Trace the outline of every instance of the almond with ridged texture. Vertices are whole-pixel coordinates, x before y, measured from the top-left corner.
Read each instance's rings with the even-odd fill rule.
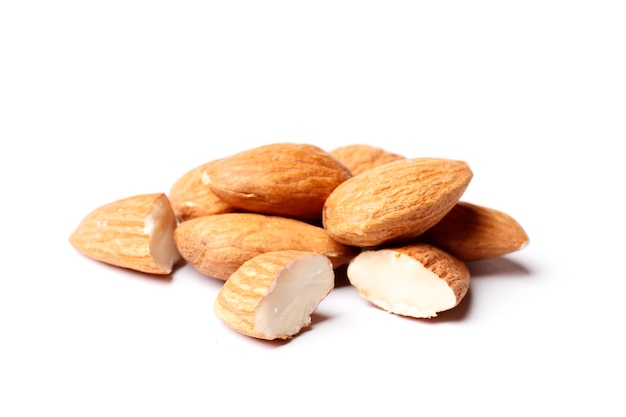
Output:
[[[401,155],[387,151],[379,147],[363,144],[352,144],[333,149],[329,153],[337,158],[341,162],[349,168],[353,175],[357,175],[372,168],[406,158]]]
[[[231,328],[244,335],[264,340],[289,339],[296,335],[311,324],[311,315],[334,287],[334,272],[330,260],[323,255],[307,252],[289,250],[263,253],[247,261],[226,281],[218,294],[214,304],[214,311],[218,318]]]
[[[467,163],[463,161],[437,158],[417,158],[396,161],[373,168],[354,176],[337,187],[326,200],[323,210],[323,225],[334,239],[348,245],[364,247],[376,246],[417,237],[442,219],[460,199],[472,179],[473,174]]]
[[[518,221],[508,214],[492,208],[481,206],[467,202],[458,202],[444,218],[417,239],[440,247],[463,261],[475,261],[499,257],[522,249],[528,245],[529,237]]]
[[[189,220],[180,224],[174,234],[176,245],[183,258],[203,275],[225,280],[246,261],[261,253],[287,249],[308,251],[323,254],[331,260],[334,268],[341,266],[358,253],[356,248],[339,243],[330,237],[325,229],[297,219],[253,213],[228,213],[201,217]]]
[[[399,247],[367,250],[358,255],[348,266],[347,273],[350,283],[357,288],[361,296],[376,306],[390,313],[417,318],[434,318],[438,313],[452,309],[458,305],[467,293],[470,283],[470,274],[466,264],[442,250],[430,245],[421,243]]]
[[[325,199],[337,186],[352,176],[348,168],[327,152],[316,146],[308,144],[284,143],[276,143],[250,149],[219,160],[205,170],[207,183],[213,192],[226,203],[245,211],[308,219],[319,219]]]
[[[91,258],[108,264],[152,274],[165,275],[171,273],[173,267],[180,258],[173,237],[177,221],[167,196],[163,193],[153,193],[133,196],[106,204],[89,213],[70,236],[69,241],[78,251]]]
[[[226,203],[213,193],[207,184],[208,178],[206,174],[206,169],[215,161],[212,161],[196,167],[182,175],[172,186],[169,193],[170,202],[178,220],[183,221],[202,216],[216,214],[226,213],[236,211],[233,207]]]

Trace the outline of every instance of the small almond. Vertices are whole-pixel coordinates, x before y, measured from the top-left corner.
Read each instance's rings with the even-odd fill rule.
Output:
[[[273,216],[256,213],[228,213],[201,217],[189,220],[180,224],[173,235],[178,249],[185,260],[204,275],[225,280],[246,261],[255,256],[265,252],[290,249],[308,251],[322,254],[328,257],[336,268],[344,264],[358,253],[356,248],[339,243],[330,237],[325,229],[296,219],[279,216]]]
[[[435,158],[417,158],[396,161],[373,168],[353,177],[339,185],[327,199],[323,211],[323,225],[334,239],[348,245],[364,247],[375,246],[416,237],[434,225],[446,215],[458,201],[471,181],[473,175],[467,163],[463,161]]]
[[[106,204],[89,213],[70,236],[69,241],[81,253],[96,260],[117,266],[153,274],[169,274],[172,270],[173,266],[180,258],[174,242],[173,236],[177,221],[167,196],[163,193],[132,196]]]
[[[176,181],[170,190],[169,197],[172,207],[179,221],[185,221],[197,217],[208,215],[232,212],[236,210],[233,207],[226,203],[213,193],[207,183],[206,169],[215,161],[212,161],[198,166],[187,172]]]
[[[381,309],[394,314],[419,318],[433,318],[440,312],[452,309],[457,306],[467,293],[470,283],[470,274],[466,264],[438,248],[425,244],[414,244],[400,247],[366,250],[351,261],[347,270],[348,279],[353,286],[357,288],[362,297]]]
[[[475,261],[499,257],[523,249],[529,242],[529,237],[520,224],[510,215],[501,211],[486,207],[459,201],[446,216],[417,239],[430,243],[445,250],[463,261]]]
[[[333,156],[316,146],[307,144],[285,143],[277,143],[250,149],[217,161],[205,170],[207,183],[213,192],[226,203],[245,211],[308,219],[319,219],[326,198],[337,186],[352,176],[351,172]]]
[[[347,167],[349,168],[353,175],[357,175],[363,172],[381,165],[398,160],[406,159],[401,155],[387,151],[381,148],[364,144],[354,144],[336,148],[328,152],[334,156]]]
[[[267,340],[288,339],[293,337],[311,324],[311,315],[317,309],[319,304],[334,288],[334,272],[330,260],[324,256],[316,253],[289,250],[263,253],[247,261],[239,267],[224,284],[217,296],[214,305],[214,311],[218,318],[231,328],[247,336]]]

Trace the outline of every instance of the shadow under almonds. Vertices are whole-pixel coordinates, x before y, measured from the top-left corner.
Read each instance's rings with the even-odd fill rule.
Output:
[[[472,278],[478,278],[498,276],[530,276],[531,272],[527,267],[507,257],[500,257],[496,258],[477,261],[467,262],[468,267]]]

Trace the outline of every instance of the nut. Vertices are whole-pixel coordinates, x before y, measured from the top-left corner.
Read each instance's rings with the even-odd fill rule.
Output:
[[[445,252],[433,246],[421,243],[400,247],[366,250],[353,259],[348,266],[347,273],[350,283],[357,288],[362,297],[381,309],[394,314],[419,318],[433,318],[440,312],[452,309],[458,305],[469,289],[470,275],[468,268],[464,263]]]
[[[226,203],[245,211],[308,219],[319,219],[326,198],[337,186],[352,176],[351,172],[335,158],[318,147],[308,144],[276,143],[247,150],[219,160],[206,168],[206,182],[214,193]]]
[[[176,219],[167,196],[161,193],[133,196],[109,203],[98,208],[87,215],[70,236],[69,241],[81,253],[92,258],[109,264],[152,274],[169,274],[172,270],[173,266],[180,258],[173,239],[174,231],[176,227]]]
[[[197,217],[206,215],[226,213],[236,211],[233,207],[226,203],[213,193],[206,182],[207,179],[205,171],[215,161],[211,161],[194,168],[187,172],[176,181],[170,189],[169,198],[173,210],[179,221],[185,221]]]
[[[523,249],[529,242],[529,237],[520,224],[511,216],[501,211],[467,202],[458,202],[446,216],[422,235],[418,240],[433,244],[464,261],[475,261],[499,257]]]
[[[296,219],[252,213],[227,213],[191,219],[180,224],[174,233],[174,238],[178,249],[185,260],[204,275],[225,280],[246,261],[259,254],[266,252],[290,249],[308,251],[322,254],[328,257],[336,269],[358,253],[356,248],[334,241],[323,228]]]
[[[319,304],[334,289],[334,272],[330,260],[323,255],[309,252],[287,250],[263,253],[247,261],[226,281],[218,294],[214,304],[215,313],[220,320],[233,329],[245,335],[256,338],[269,340],[280,339],[289,339],[311,324],[311,315],[317,309]]]
[[[473,174],[466,162],[436,158],[418,158],[394,161],[371,169],[353,177],[339,185],[329,196],[323,208],[323,225],[334,239],[348,245],[364,247],[376,246],[402,240],[413,238],[421,234],[444,217],[458,201],[471,181]]]
[[[347,167],[349,168],[353,175],[357,175],[372,168],[391,162],[405,158],[401,155],[389,152],[381,148],[363,144],[354,144],[336,148],[328,152],[334,156]]]

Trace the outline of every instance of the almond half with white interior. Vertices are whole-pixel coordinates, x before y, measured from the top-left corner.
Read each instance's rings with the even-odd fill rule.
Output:
[[[468,291],[470,282],[470,273],[465,264],[447,253],[433,246],[425,244],[415,244],[402,247],[367,250],[355,257],[348,266],[347,273],[350,283],[357,288],[362,297],[383,310],[394,314],[418,318],[434,318],[440,312],[452,309],[458,305]]]
[[[330,260],[324,255],[303,251],[286,250],[263,253],[247,261],[224,283],[214,303],[214,309],[218,318],[231,328],[247,336],[266,340],[289,339],[311,324],[311,315],[317,309],[319,304],[330,292],[334,287],[334,271]]]
[[[180,258],[173,236],[177,221],[167,196],[163,193],[155,193],[132,196],[103,205],[87,215],[70,236],[69,241],[81,253],[96,260],[113,265],[148,273],[164,275],[171,273],[173,266]]]

